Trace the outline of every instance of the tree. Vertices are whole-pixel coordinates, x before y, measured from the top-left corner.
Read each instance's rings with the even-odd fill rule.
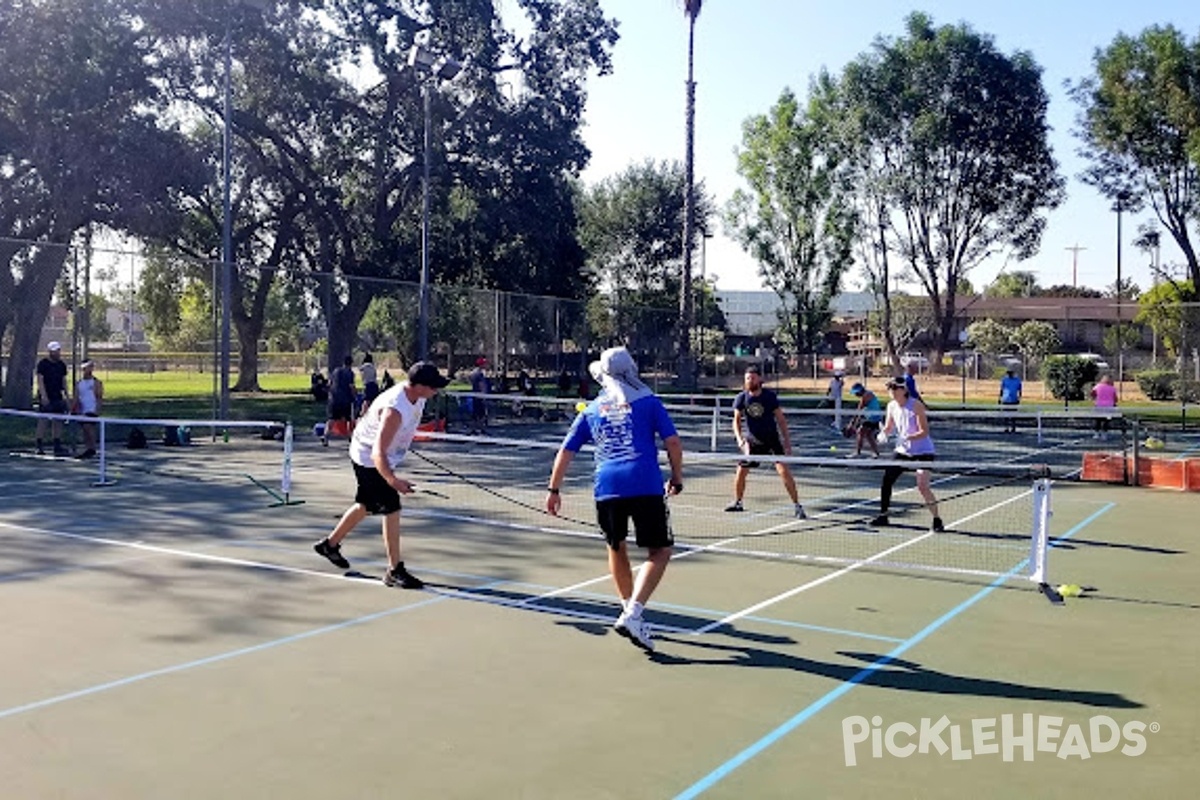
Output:
[[[1104,333],[1102,343],[1106,352],[1113,354],[1123,353],[1127,350],[1134,348],[1141,341],[1141,332],[1139,328],[1126,320],[1109,327]]]
[[[272,283],[293,267],[321,275],[313,305],[325,311],[331,365],[353,349],[360,321],[373,297],[385,291],[386,280],[416,281],[420,273],[425,95],[430,113],[430,256],[435,284],[469,282],[511,290],[580,294],[584,289],[570,183],[589,157],[579,134],[588,76],[608,73],[616,29],[597,4],[550,0],[520,4],[501,20],[494,0],[443,0],[435,4],[306,2],[321,13],[286,13],[284,5],[260,14],[235,8],[234,131],[239,149],[234,171],[235,249],[239,266],[231,299],[242,345],[239,387],[254,377],[253,344],[261,336]],[[162,59],[178,101],[202,112],[214,131],[222,110],[212,84],[219,77],[225,16],[211,14],[209,2],[191,2],[162,8],[154,17],[162,42]],[[195,200],[196,220],[191,241],[171,240],[185,252],[209,258],[216,256],[220,218],[219,187],[213,184]],[[471,57],[452,86],[408,65],[409,52],[418,40],[436,56]],[[205,131],[197,126],[197,147]]]
[[[54,289],[76,234],[92,222],[139,234],[157,233],[175,222],[179,194],[201,183],[200,166],[173,128],[167,102],[155,77],[149,41],[127,3],[80,0],[49,0],[37,3],[7,3],[0,15],[5,47],[0,48],[0,238],[0,339],[12,328],[12,354],[2,400],[5,406],[29,407],[34,364],[42,345],[38,340]]]
[[[757,261],[761,277],[783,302],[782,321],[787,337],[801,353],[816,353],[832,318],[831,301],[840,289],[842,278],[853,262],[853,248],[857,219],[850,206],[839,149],[832,142],[830,119],[820,97],[833,93],[832,81],[824,75],[811,87],[814,98],[807,109],[802,109],[794,94],[786,88],[768,114],[751,117],[743,125],[743,146],[738,152],[738,171],[750,188],[736,190],[727,210],[727,226],[745,250]]]
[[[1014,329],[995,320],[985,319],[972,323],[968,328],[968,340],[973,347],[980,352],[991,355],[1003,353],[1012,345]]]
[[[1170,355],[1178,357],[1187,341],[1195,342],[1200,341],[1197,309],[1193,304],[1190,308],[1185,298],[1196,296],[1194,286],[1189,282],[1168,281],[1153,287],[1138,298],[1139,310],[1133,321],[1151,327]]]
[[[1040,362],[1056,351],[1062,345],[1058,332],[1052,324],[1037,320],[1030,320],[1023,323],[1012,332],[1012,342],[1025,357],[1028,366],[1028,362]]]
[[[1001,54],[991,37],[977,33],[964,24],[934,28],[929,17],[918,13],[907,17],[905,37],[895,40],[877,39],[872,51],[858,58],[845,69],[840,85],[849,141],[857,151],[858,185],[867,185],[883,201],[882,238],[916,277],[932,303],[936,324],[935,346],[940,351],[947,346],[954,322],[959,279],[998,249],[1008,249],[1020,260],[1036,253],[1045,225],[1045,214],[1063,202],[1064,184],[1048,143],[1047,96],[1041,82],[1041,69],[1028,53]]]
[[[1000,298],[1016,298],[1036,296],[1040,293],[1036,273],[1028,271],[1013,271],[998,275],[985,292],[985,296]]]
[[[1103,296],[1102,292],[1098,290],[1086,287],[1079,287],[1061,284],[1048,287],[1043,289],[1039,292],[1039,296],[1059,298],[1099,298]]]
[[[1200,263],[1189,227],[1200,212],[1200,163],[1194,159],[1200,136],[1200,96],[1195,87],[1200,68],[1200,40],[1188,41],[1179,30],[1170,25],[1149,27],[1136,36],[1118,35],[1109,46],[1094,54],[1094,74],[1072,85],[1069,92],[1080,108],[1075,132],[1082,143],[1082,152],[1090,164],[1081,177],[1108,198],[1115,200],[1121,192],[1130,192],[1129,211],[1148,204],[1184,254],[1191,284],[1200,288]]]
[[[1042,366],[1042,376],[1052,396],[1064,400],[1064,405],[1068,405],[1070,401],[1079,401],[1085,398],[1084,390],[1087,384],[1096,382],[1099,368],[1093,360],[1065,355],[1048,357]]]
[[[615,337],[635,350],[673,350],[673,334],[678,320],[675,314],[665,319],[661,311],[676,306],[681,270],[676,243],[686,200],[686,174],[678,163],[645,161],[579,191],[579,240],[586,254],[587,271],[596,285],[611,296],[607,305],[612,315],[603,327],[610,332],[604,338]],[[694,214],[701,230],[709,230],[713,213],[713,201],[701,184],[694,192]]]
[[[931,305],[928,298],[901,294],[890,294],[890,316],[886,318],[882,309],[868,313],[868,325],[873,335],[886,337],[889,343],[891,362],[895,366],[900,363],[899,354],[905,350],[920,336],[932,330],[936,322]]]

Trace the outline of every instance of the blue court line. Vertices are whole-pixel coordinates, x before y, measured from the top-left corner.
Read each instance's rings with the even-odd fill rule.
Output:
[[[390,616],[414,610],[447,600],[447,597],[437,597],[409,605],[394,608],[255,645],[179,664],[157,669],[11,708],[0,710],[0,720],[68,701],[85,697],[158,677],[225,661],[332,632],[367,623]]]
[[[917,644],[991,593],[1006,580],[1021,571],[1029,563],[1027,558],[974,595],[948,611],[887,654],[881,657],[799,712],[794,716],[736,755],[676,796],[676,800],[691,800],[711,788],[730,774],[806,722],[815,715]],[[1054,540],[1060,542],[1069,539],[1116,505],[1110,502]]]

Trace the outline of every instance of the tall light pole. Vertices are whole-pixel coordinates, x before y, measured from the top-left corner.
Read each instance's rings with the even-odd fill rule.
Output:
[[[1123,382],[1124,332],[1122,328],[1122,302],[1123,296],[1122,261],[1122,213],[1128,206],[1133,195],[1127,190],[1121,190],[1117,193],[1114,207],[1117,215],[1116,270],[1116,317],[1118,360],[1118,383]]]
[[[454,79],[463,69],[462,63],[450,57],[436,58],[432,52],[420,43],[413,45],[409,52],[408,66],[418,72],[425,72],[428,76],[422,83],[423,127],[423,158],[421,244],[421,262],[419,292],[418,349],[417,355],[419,360],[426,360],[429,352],[429,304],[430,278],[429,243],[430,201],[429,193],[430,181],[431,119],[431,80],[436,79],[448,81]]]
[[[1156,288],[1159,284],[1159,265],[1161,238],[1159,231],[1155,229],[1147,232],[1144,237],[1146,246],[1151,251],[1152,263],[1151,261],[1152,285]],[[1152,363],[1157,369],[1158,349],[1158,342],[1157,329],[1152,325]]]
[[[222,207],[223,208],[221,274],[220,386],[218,413],[218,419],[228,419],[230,400],[231,296],[233,253],[232,234],[231,181],[230,169],[232,129],[231,125],[232,107],[231,71],[232,65],[232,29],[230,9],[227,9],[225,18],[222,158]]]
[[[1073,253],[1072,268],[1072,287],[1078,287],[1078,281],[1077,277],[1078,255],[1079,252],[1088,249],[1077,244],[1074,246],[1065,249]]]
[[[261,12],[273,5],[274,0],[230,0],[225,10],[223,90],[222,179],[222,241],[221,274],[220,388],[218,414],[219,419],[227,419],[229,414],[230,396],[231,307],[232,273],[234,259],[232,233],[231,176],[232,122],[232,17],[235,9],[246,8]]]
[[[692,293],[692,258],[694,247],[695,209],[694,174],[695,103],[694,58],[694,39],[696,19],[701,11],[703,0],[684,0],[684,8],[688,21],[688,57],[685,118],[686,136],[685,164],[683,255],[680,286],[680,331],[678,375],[680,383],[686,388],[694,386],[696,378],[690,339],[695,314]]]

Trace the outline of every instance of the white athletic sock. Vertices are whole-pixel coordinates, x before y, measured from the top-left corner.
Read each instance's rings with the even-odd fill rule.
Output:
[[[641,603],[631,599],[626,606],[627,611],[631,617],[641,617],[642,613],[644,609],[644,605]]]

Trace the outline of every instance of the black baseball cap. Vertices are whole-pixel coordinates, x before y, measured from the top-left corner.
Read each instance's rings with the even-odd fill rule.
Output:
[[[412,385],[421,385],[436,389],[441,389],[448,385],[449,380],[441,374],[434,364],[422,361],[414,363],[407,372],[408,382]]]

